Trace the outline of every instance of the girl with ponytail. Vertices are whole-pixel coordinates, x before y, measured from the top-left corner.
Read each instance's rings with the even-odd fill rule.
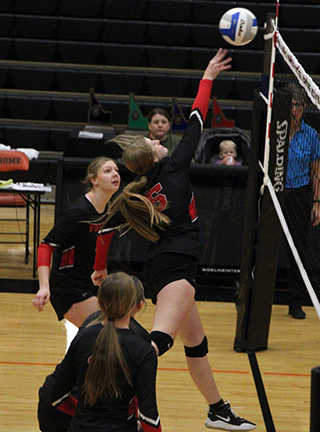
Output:
[[[157,408],[155,386],[157,366],[157,357],[154,349],[151,344],[137,334],[129,326],[132,313],[139,303],[137,297],[137,287],[132,277],[122,272],[111,273],[99,286],[98,299],[101,312],[99,316],[86,327],[80,331],[72,342],[66,355],[60,366],[51,394],[51,400],[55,406],[71,391],[77,381],[79,388],[79,395],[76,413],[71,421],[70,432],[110,432],[116,430],[120,432],[137,432],[137,424],[138,416],[143,431],[162,432]],[[137,408],[137,399],[139,403],[139,415]]]

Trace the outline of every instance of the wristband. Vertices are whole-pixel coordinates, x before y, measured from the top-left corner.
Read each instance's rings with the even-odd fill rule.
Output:
[[[313,200],[313,203],[320,203],[320,199],[315,199],[317,200]]]

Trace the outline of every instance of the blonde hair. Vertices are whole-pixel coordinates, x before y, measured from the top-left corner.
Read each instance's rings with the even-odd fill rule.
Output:
[[[87,192],[93,189],[92,179],[96,177],[100,168],[108,161],[113,161],[116,165],[116,162],[111,158],[105,156],[101,156],[94,159],[93,160],[87,168],[86,176],[82,181],[86,186],[86,188]]]
[[[233,146],[234,150],[237,151],[237,146],[234,141],[230,140],[223,140],[219,145],[219,150],[221,151],[223,150],[223,146],[231,146],[229,145]]]
[[[165,230],[166,227],[171,224],[169,217],[162,213],[141,193],[147,184],[147,179],[146,174],[151,171],[155,164],[155,156],[145,137],[141,135],[119,135],[111,140],[120,144],[124,149],[123,160],[127,168],[134,173],[138,175],[137,179],[127,185],[110,206],[110,214],[106,222],[119,210],[131,227],[141,235],[150,241],[155,242],[159,240],[159,235],[158,230]]]
[[[123,272],[118,272],[108,275],[101,284],[98,293],[98,301],[103,315],[109,318],[101,330],[95,344],[87,372],[83,388],[84,394],[84,401],[91,406],[95,404],[98,399],[108,398],[113,399],[120,398],[122,395],[116,379],[119,378],[119,372],[120,370],[126,380],[132,387],[132,380],[120,344],[118,331],[113,322],[116,319],[122,318],[128,314],[137,304],[137,289],[132,277]]]
[[[117,142],[120,147],[124,150],[123,155],[123,160],[127,168],[132,172],[140,175],[144,175],[151,170],[155,163],[154,158],[154,154],[151,148],[147,143],[146,138],[142,135],[135,135],[123,134],[115,137],[109,141]]]

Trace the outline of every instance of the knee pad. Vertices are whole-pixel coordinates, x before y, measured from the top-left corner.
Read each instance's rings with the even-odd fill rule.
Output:
[[[173,338],[168,334],[160,331],[153,331],[150,333],[152,341],[157,345],[159,352],[159,356],[163,355],[166,352],[173,346],[174,342]]]
[[[195,358],[200,357],[204,357],[207,355],[208,351],[208,343],[207,338],[205,335],[204,338],[202,342],[197,346],[193,347],[188,347],[184,346],[186,358],[187,357]]]

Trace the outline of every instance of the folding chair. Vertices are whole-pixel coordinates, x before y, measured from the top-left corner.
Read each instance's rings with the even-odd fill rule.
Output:
[[[6,218],[0,217],[0,222],[16,222],[18,226],[18,230],[12,232],[12,223],[9,227],[9,230],[1,231],[0,234],[0,243],[5,244],[25,244],[25,262],[27,265],[30,252],[29,251],[29,218],[30,214],[29,197],[19,193],[18,190],[14,192],[0,192],[0,207],[11,208],[16,208],[15,216],[8,217]],[[2,172],[25,171],[29,170],[29,159],[23,152],[12,150],[4,150],[0,152],[0,177]],[[25,217],[20,217],[17,208],[25,208]],[[10,238],[17,238],[18,235],[22,239],[16,241]],[[4,240],[3,236],[10,236],[8,241]],[[25,225],[22,229],[21,222]]]

